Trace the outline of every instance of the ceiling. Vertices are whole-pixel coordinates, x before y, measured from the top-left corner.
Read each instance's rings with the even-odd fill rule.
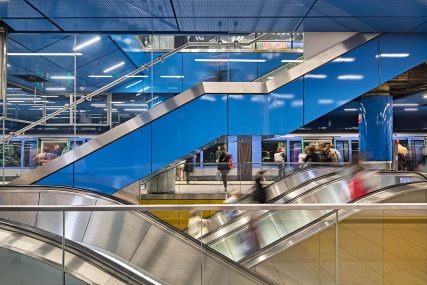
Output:
[[[0,0],[0,18],[13,30],[19,32],[89,32],[142,33],[146,32],[171,33],[217,33],[286,32],[296,31],[307,32],[335,32],[342,31],[365,32],[427,32],[427,0],[262,0],[95,0],[58,0],[54,1],[38,0]]]

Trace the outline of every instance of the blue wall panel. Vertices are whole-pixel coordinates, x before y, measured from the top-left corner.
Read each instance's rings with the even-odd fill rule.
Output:
[[[268,129],[268,95],[229,95],[228,118],[228,133],[234,135],[259,135],[264,134],[264,130]]]
[[[34,184],[39,185],[56,185],[72,187],[74,186],[74,176],[73,165],[71,164],[66,167],[58,171],[39,181]]]
[[[304,76],[304,124],[308,123],[361,95],[379,85],[378,68],[378,59],[376,59],[378,48],[378,39],[375,39],[340,57],[342,61],[333,61],[323,66]]]
[[[380,82],[383,83],[401,74],[419,64],[427,60],[427,34],[385,34],[380,37],[379,44],[380,66],[379,75],[380,73]]]
[[[226,134],[227,104],[225,95],[204,95],[152,123],[152,154],[153,170],[156,170],[168,164],[219,137]]]

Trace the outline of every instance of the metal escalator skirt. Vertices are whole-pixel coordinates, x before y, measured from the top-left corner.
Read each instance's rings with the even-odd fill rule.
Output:
[[[306,211],[284,210],[282,211],[270,211],[259,218],[256,222],[256,226],[260,241],[260,248],[261,250],[301,229],[325,215],[332,210],[314,210]],[[317,189],[311,193],[298,199],[293,202],[302,204],[311,203],[348,203],[352,200],[346,179],[340,179]],[[247,230],[247,224],[220,239],[210,244],[211,247],[238,262],[254,254],[244,246],[242,246],[242,241],[246,240]],[[402,181],[409,182],[425,181],[424,177],[415,173],[378,173],[371,177],[372,185],[370,192],[378,191],[383,188],[398,184]],[[250,264],[245,261],[245,265]],[[255,265],[251,262],[251,266]]]

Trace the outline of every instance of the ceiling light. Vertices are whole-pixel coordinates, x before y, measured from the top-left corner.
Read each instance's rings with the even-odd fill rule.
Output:
[[[64,87],[48,87],[46,88],[45,89],[45,90],[50,91],[64,91],[67,89]]]
[[[74,79],[74,76],[52,76],[49,78],[54,79]]]
[[[164,78],[184,78],[184,76],[182,75],[162,75],[159,77]]]
[[[268,77],[268,79],[271,79],[269,80],[276,78],[274,77]]]
[[[334,58],[333,62],[354,62],[355,60],[355,58],[349,57],[350,58],[343,57],[339,57],[335,59]]]
[[[345,108],[344,111],[351,112],[357,111],[359,109],[355,108]]]
[[[103,73],[106,73],[113,70],[118,68],[119,67],[124,65],[126,63],[123,61],[119,63],[108,68],[103,71]]]
[[[60,96],[56,95],[43,95],[40,97],[45,98],[57,98]]]
[[[133,86],[142,82],[142,80],[139,80],[125,87],[127,89]]]
[[[418,111],[418,108],[404,108],[404,111]]]
[[[360,80],[364,78],[364,76],[362,75],[349,74],[347,75],[339,75],[338,78],[340,80]]]
[[[99,108],[105,108],[106,106],[106,104],[104,103],[95,103],[91,104],[92,107]]]
[[[145,102],[148,103],[158,98],[158,96],[155,97]]]
[[[75,47],[77,48],[73,49],[76,51],[88,46],[100,40],[101,38],[102,37],[99,36],[95,37]]]
[[[22,90],[22,88],[11,87],[7,87],[7,90]]]
[[[80,56],[84,54],[80,53],[7,53],[7,55],[12,56],[73,56],[75,55]]]
[[[307,78],[322,79],[328,78],[327,77],[327,75],[323,74],[308,74],[303,77]]]
[[[394,103],[393,106],[400,107],[411,107],[418,106],[421,104],[415,103]]]
[[[407,53],[381,53],[381,54],[376,56],[377,59],[379,57],[384,58],[404,58],[409,56],[411,54]]]
[[[148,78],[148,75],[134,75],[130,76],[126,76],[124,77],[131,78]]]
[[[93,78],[110,78],[114,76],[112,75],[88,75],[88,77]]]
[[[293,60],[285,59],[280,61],[283,63],[301,63],[304,61],[302,60]]]
[[[318,102],[320,104],[326,104],[324,105],[328,104],[332,104],[334,101],[330,99],[319,99]]]
[[[111,104],[122,104],[125,102],[121,101],[111,101]]]
[[[148,109],[144,108],[132,108],[128,109],[126,108],[122,110],[129,112],[134,112],[145,111]]]
[[[125,104],[117,103],[117,105],[116,103],[117,107],[147,107],[147,104],[144,103],[140,104],[136,103],[132,104],[127,103]]]
[[[11,67],[11,65],[9,64],[7,64],[7,67]]]
[[[194,59],[195,62],[266,62],[266,60],[264,59]]]
[[[7,101],[10,103],[25,103],[25,101],[23,100],[20,100],[16,101]]]

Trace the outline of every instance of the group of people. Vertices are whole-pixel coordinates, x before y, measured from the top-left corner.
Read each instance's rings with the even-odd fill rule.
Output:
[[[341,154],[338,150],[334,149],[330,143],[322,144],[324,143],[320,143],[316,146],[314,145],[310,145],[305,148],[303,153],[298,156],[298,164],[302,166],[306,163],[316,163],[327,162],[336,163],[342,160]]]
[[[42,151],[33,158],[33,162],[39,166],[43,165],[56,158],[57,157],[62,155],[63,151],[60,146],[59,144],[55,144],[51,146],[43,146]]]

